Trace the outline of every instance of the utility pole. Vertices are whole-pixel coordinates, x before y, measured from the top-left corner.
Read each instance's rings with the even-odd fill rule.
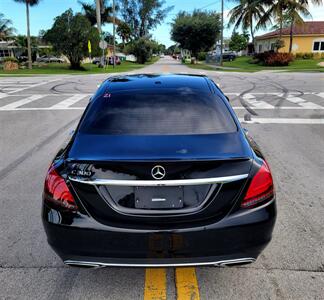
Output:
[[[115,40],[116,30],[115,25],[116,17],[115,4],[115,0],[113,0],[113,68],[115,68],[116,62],[115,63],[116,57],[116,53]]]
[[[220,62],[220,66],[224,65],[223,64],[223,38],[224,22],[224,0],[221,0],[221,47]]]
[[[97,26],[101,42],[103,39],[102,31],[101,28],[101,8],[100,3],[101,5],[101,0],[96,0],[96,12]],[[102,49],[102,54],[101,61],[100,63],[103,68],[104,64],[104,49]]]

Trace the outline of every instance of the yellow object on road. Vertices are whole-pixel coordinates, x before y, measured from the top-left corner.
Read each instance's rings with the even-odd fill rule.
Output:
[[[166,269],[164,268],[148,268],[146,269],[145,278],[145,285],[144,296],[144,300],[165,300],[166,298]]]
[[[176,272],[175,276],[177,293],[177,299],[180,300],[200,300],[198,284],[196,276],[195,268],[176,268]]]

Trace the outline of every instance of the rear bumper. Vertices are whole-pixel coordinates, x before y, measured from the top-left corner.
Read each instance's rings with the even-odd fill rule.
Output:
[[[62,216],[52,217],[59,212],[45,207],[43,211],[43,221],[49,244],[65,263],[72,265],[82,264],[86,266],[159,266],[196,265],[220,265],[233,262],[241,263],[252,262],[260,253],[270,241],[276,217],[276,211],[275,200],[264,206],[230,215],[213,224],[193,228],[161,230],[146,230],[119,228],[102,225],[88,217],[80,216],[69,225],[61,225]]]

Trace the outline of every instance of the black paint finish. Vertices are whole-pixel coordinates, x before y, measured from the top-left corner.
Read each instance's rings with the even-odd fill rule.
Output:
[[[79,208],[77,212],[65,210],[55,206],[44,197],[42,216],[49,243],[63,260],[80,260],[127,264],[170,263],[196,263],[247,257],[256,258],[270,240],[276,217],[276,209],[275,198],[252,209],[241,209],[240,204],[245,195],[250,182],[259,169],[264,159],[259,148],[250,136],[243,130],[226,98],[214,83],[206,77],[179,75],[138,75],[132,76],[115,77],[106,81],[99,89],[89,104],[80,122],[87,118],[87,111],[102,97],[108,92],[133,91],[158,88],[179,89],[184,88],[218,96],[227,108],[237,127],[237,131],[226,133],[194,135],[101,135],[79,133],[79,126],[68,144],[61,149],[53,161],[58,173],[64,178]],[[157,165],[161,165],[165,168],[167,180],[209,178],[248,174],[248,178],[229,183],[214,185],[180,186],[178,192],[174,189],[163,189],[111,186],[93,186],[72,181],[68,178],[86,179],[152,180],[151,169]],[[167,197],[170,204],[149,206],[149,198],[156,197]],[[163,209],[174,209],[173,214],[163,213]],[[134,213],[137,208],[144,209],[146,213]],[[128,213],[120,212],[120,208],[128,208]],[[171,206],[181,198],[183,203]],[[136,205],[137,198],[142,202]],[[153,209],[156,213],[150,213]]]

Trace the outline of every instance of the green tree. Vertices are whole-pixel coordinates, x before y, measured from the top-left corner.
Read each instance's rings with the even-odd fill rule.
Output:
[[[187,49],[191,51],[197,58],[198,52],[210,50],[215,44],[220,32],[221,28],[220,18],[220,14],[213,12],[206,12],[198,10],[195,10],[192,14],[183,11],[179,12],[175,19],[173,21],[171,25],[171,39],[179,44],[181,48]]]
[[[255,26],[254,22],[258,22],[262,17],[266,13],[263,5],[265,1],[255,0],[240,0],[237,6],[230,10],[229,14],[230,16],[229,25],[234,25],[234,31],[240,27],[244,30],[249,30],[252,40],[253,45],[254,43],[254,36]]]
[[[298,1],[290,0],[285,13],[284,18],[285,19],[290,23],[290,29],[289,33],[290,37],[289,46],[289,52],[290,54],[292,50],[293,36],[293,30],[294,26],[297,26],[303,23],[303,17],[310,17],[311,15],[307,8],[307,4],[303,1]]]
[[[105,41],[110,45],[114,44],[113,43],[113,35],[109,32],[103,32],[103,37],[104,41]]]
[[[234,31],[229,42],[229,49],[233,51],[239,52],[239,51],[247,49],[247,47],[249,39],[249,35],[246,33],[240,34]]]
[[[165,54],[169,55],[173,55],[175,53],[180,53],[181,50],[180,49],[177,44],[175,44],[170,46],[166,49],[166,50]]]
[[[14,0],[15,2],[24,3],[26,6],[26,10],[27,28],[27,42],[28,60],[28,68],[31,69],[32,69],[32,59],[31,54],[32,56],[31,49],[30,30],[30,24],[29,7],[31,6],[35,6],[39,4],[40,0]]]
[[[95,1],[92,1],[92,3],[88,3],[81,1],[79,1],[79,3],[82,7],[83,13],[84,11],[84,16],[88,19],[91,24],[91,26],[93,26],[97,24],[96,13],[96,6]],[[104,24],[109,23],[113,23],[113,7],[108,5],[108,0],[104,0],[103,3],[103,7],[101,10],[101,23]],[[116,24],[120,24],[120,19],[116,18]],[[116,6],[116,10],[118,10],[118,6]]]
[[[6,19],[4,15],[5,14],[0,13],[0,37],[1,39],[5,39],[14,34],[15,30],[11,25],[12,25],[12,21],[10,19]]]
[[[133,54],[136,56],[137,60],[138,63],[143,64],[151,59],[152,53],[153,53],[154,43],[146,37],[142,37],[129,43],[125,48],[126,53],[129,54]]]
[[[279,40],[283,39],[282,38],[282,30],[284,26],[284,12],[287,6],[287,0],[268,0],[263,3],[266,9],[266,10],[259,20],[257,25],[256,28],[257,29],[266,27],[268,24],[272,24],[272,20],[276,21],[275,22],[275,28],[279,30]]]
[[[161,24],[167,15],[173,8],[173,6],[165,7],[164,8],[165,2],[164,0],[119,0],[120,6],[120,12],[124,22],[130,26],[132,34],[134,38],[144,37],[149,35],[149,31],[153,29],[158,25]]]
[[[272,20],[276,21],[274,27],[279,30],[279,41],[282,37],[282,31],[283,27],[289,26],[289,23],[287,26],[287,11],[291,8],[288,8],[297,4],[302,6],[307,9],[308,9],[310,3],[316,5],[320,5],[324,2],[321,0],[300,0],[296,1],[292,0],[266,0],[262,2],[266,8],[266,12],[264,14],[260,19],[258,24],[256,28],[264,27],[269,24],[272,24]]]
[[[165,53],[166,49],[166,46],[164,44],[160,43],[158,48],[158,52],[161,53]]]
[[[125,42],[128,42],[130,40],[131,34],[131,28],[125,23],[123,22],[118,25],[116,32],[120,37],[122,40],[123,45],[125,48]]]
[[[69,9],[60,16],[56,17],[52,28],[45,33],[44,39],[53,45],[53,50],[63,54],[67,56],[71,64],[70,69],[81,69],[81,60],[88,55],[88,40],[90,40],[92,45],[95,47],[99,42],[99,36],[98,31],[94,28],[86,17],[80,13],[73,14],[73,10]]]

